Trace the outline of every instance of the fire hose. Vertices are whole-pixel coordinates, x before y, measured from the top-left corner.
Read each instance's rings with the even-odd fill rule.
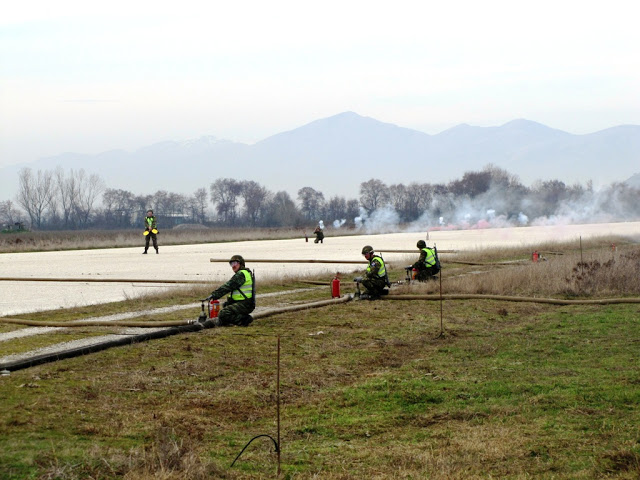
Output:
[[[196,321],[168,322],[82,322],[37,322],[28,320],[14,319],[0,317],[0,323],[22,324],[30,326],[53,327],[109,326],[130,326],[156,328],[172,324],[176,325],[168,328],[161,328],[156,331],[134,335],[128,335],[122,338],[118,338],[99,343],[46,354],[37,355],[24,359],[0,363],[0,370],[14,371],[54,361],[83,355],[104,350],[113,347],[128,345],[159,338],[163,338],[182,333],[195,332],[214,326],[209,320],[203,323]],[[267,317],[288,312],[321,307],[333,304],[349,302],[352,298],[349,294],[339,298],[271,309],[251,314],[255,319]]]
[[[204,323],[191,321],[183,322],[81,322],[74,323],[56,322],[37,322],[26,320],[4,318],[0,317],[0,322],[33,326],[77,327],[84,326],[113,326],[162,327],[171,324],[176,325],[153,332],[130,336],[84,347],[71,349],[67,351],[35,356],[27,359],[0,364],[0,370],[13,371],[65,358],[69,358],[103,350],[108,348],[141,342],[182,333],[199,331],[212,326],[208,321]],[[573,300],[547,298],[470,294],[391,295],[379,297],[383,300],[409,301],[414,300],[458,300],[479,299],[518,302],[526,302],[559,305],[596,305],[619,304],[635,304],[640,303],[640,297]],[[282,313],[314,308],[343,303],[352,300],[352,296],[348,294],[338,298],[267,310],[252,314],[255,319],[264,318]]]
[[[628,304],[640,303],[640,298],[635,297],[623,298],[618,298],[574,300],[569,300],[549,298],[508,296],[479,294],[428,294],[424,295],[392,295],[382,296],[381,299],[388,300],[441,300],[460,300],[479,299],[518,302],[540,303],[558,305],[587,305]]]
[[[175,334],[199,331],[205,327],[201,324],[196,322],[191,324],[168,328],[142,334],[134,335],[130,335],[102,342],[57,352],[35,355],[31,357],[3,363],[0,364],[0,370],[9,372],[68,358],[71,358],[104,350],[114,347],[128,345],[154,339],[164,338]]]
[[[156,279],[128,279],[106,278],[89,277],[81,278],[76,278],[70,277],[66,278],[28,277],[0,277],[0,281],[11,281],[40,282],[55,282],[60,283],[69,282],[92,283],[143,283],[176,284],[197,284],[208,283],[208,280],[188,280]]]
[[[195,323],[193,321],[154,321],[150,322],[130,321],[90,321],[58,322],[37,321],[24,319],[19,319],[4,317],[0,317],[0,323],[4,323],[37,327],[121,327],[133,327],[144,328],[151,327],[155,328],[160,327],[174,327],[187,325]]]

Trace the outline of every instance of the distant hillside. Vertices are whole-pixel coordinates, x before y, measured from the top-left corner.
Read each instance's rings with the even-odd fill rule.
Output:
[[[632,187],[640,189],[640,173],[636,173],[631,177],[627,179],[624,183]]]
[[[190,194],[200,187],[208,187],[216,178],[229,177],[256,181],[273,191],[286,190],[295,197],[298,189],[308,185],[323,192],[327,198],[334,195],[357,197],[360,183],[375,177],[387,183],[446,182],[461,177],[464,172],[481,169],[490,163],[519,176],[522,183],[529,184],[538,179],[557,179],[569,184],[593,180],[596,186],[626,179],[638,171],[640,164],[640,126],[628,125],[614,127],[587,135],[574,135],[523,119],[515,120],[498,127],[477,127],[461,125],[433,135],[364,117],[352,112],[346,112],[327,118],[317,120],[293,130],[274,135],[253,145],[249,145],[208,137],[186,142],[162,142],[131,152],[115,150],[96,155],[68,153],[31,163],[0,169],[1,188],[5,198],[12,198],[17,187],[17,171],[25,165],[33,169],[80,168],[102,175],[110,188],[121,188],[137,193],[151,193],[160,189]]]

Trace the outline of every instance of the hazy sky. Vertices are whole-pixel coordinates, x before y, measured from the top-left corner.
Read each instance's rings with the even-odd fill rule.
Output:
[[[119,1],[23,0],[2,3],[0,14],[0,167],[70,151],[93,154],[112,149],[133,150],[159,141],[191,139],[206,135],[249,143],[346,111],[433,134],[464,122],[478,126],[500,125],[517,118],[524,118],[579,135],[622,124],[640,124],[640,32],[635,2],[627,0],[591,1],[545,0],[534,2],[484,0],[412,1],[248,1]]]

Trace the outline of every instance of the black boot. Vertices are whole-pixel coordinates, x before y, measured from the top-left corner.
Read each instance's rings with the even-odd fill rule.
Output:
[[[143,254],[147,254],[148,253],[146,249],[145,249],[143,253]]]

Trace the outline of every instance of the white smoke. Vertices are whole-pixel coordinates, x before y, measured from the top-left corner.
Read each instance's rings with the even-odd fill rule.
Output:
[[[338,229],[343,226],[346,222],[346,219],[339,219],[341,220],[336,219],[335,221],[334,219],[333,226],[334,228]]]
[[[640,191],[623,185],[613,185],[598,191],[586,189],[578,196],[560,203],[555,212],[547,215],[541,214],[550,207],[537,203],[535,194],[530,194],[520,197],[500,188],[494,188],[474,198],[464,197],[455,197],[449,193],[434,196],[429,207],[417,220],[401,226],[400,215],[388,205],[369,214],[362,209],[354,221],[357,229],[363,229],[368,233],[383,233],[399,231],[412,232],[434,230],[495,228],[519,226],[558,225],[589,223],[597,223],[636,220],[640,218],[639,197]]]
[[[370,215],[362,208],[360,208],[360,215],[353,220],[357,229],[364,228],[365,232],[369,234],[386,233],[396,232],[399,230],[400,218],[396,211],[391,206],[386,206],[372,212]]]
[[[519,212],[518,217],[518,221],[520,225],[524,226],[528,224],[529,220],[528,216],[521,212]]]
[[[360,215],[354,218],[354,224],[356,229],[360,229],[363,228],[365,222],[368,217],[366,211],[363,207],[359,207]]]

